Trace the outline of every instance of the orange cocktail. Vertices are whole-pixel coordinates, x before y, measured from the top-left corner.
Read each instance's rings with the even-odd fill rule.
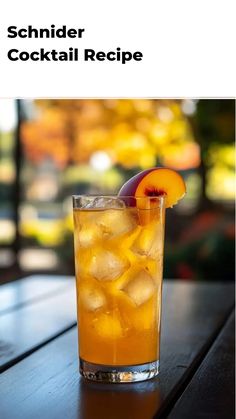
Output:
[[[79,349],[82,374],[87,378],[105,381],[136,381],[152,377],[158,373],[160,330],[162,278],[163,254],[164,222],[164,197],[146,197],[141,199],[124,197],[99,197],[79,196],[73,198],[74,208],[74,225],[76,278],[78,303]]]

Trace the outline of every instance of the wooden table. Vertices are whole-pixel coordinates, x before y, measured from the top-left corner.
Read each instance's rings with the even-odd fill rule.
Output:
[[[32,276],[0,287],[0,419],[7,419],[119,419],[147,419],[156,418],[187,419],[204,418],[215,419],[219,418],[226,419],[234,417],[234,311],[234,292],[232,284],[195,282],[164,281],[162,336],[161,355],[161,371],[158,377],[149,381],[132,384],[99,384],[86,382],[78,373],[75,295],[74,279],[70,277]]]

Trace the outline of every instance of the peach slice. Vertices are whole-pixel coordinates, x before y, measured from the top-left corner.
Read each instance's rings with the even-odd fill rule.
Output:
[[[186,192],[186,187],[182,177],[175,171],[171,169],[165,168],[152,168],[139,173],[135,176],[130,179],[124,184],[119,192],[118,196],[132,196],[136,198],[154,197],[165,196],[165,208],[173,207],[180,199],[182,199]],[[137,200],[137,206],[143,209],[148,207],[143,206],[145,200],[139,199],[141,200]],[[155,201],[153,198],[153,205]]]

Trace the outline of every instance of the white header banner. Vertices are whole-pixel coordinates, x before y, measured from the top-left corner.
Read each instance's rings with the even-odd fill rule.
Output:
[[[234,23],[234,1],[204,0],[149,0],[143,1],[92,0],[80,1],[43,0],[36,2],[31,0],[9,1],[4,4],[0,19],[0,97],[91,97],[149,97],[153,98],[170,97],[235,97],[235,55],[233,47]]]

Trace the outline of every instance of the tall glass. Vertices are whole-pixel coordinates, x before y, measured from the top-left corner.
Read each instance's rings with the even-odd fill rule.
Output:
[[[94,381],[119,382],[129,382],[147,380],[158,374],[159,368],[161,304],[165,212],[164,197],[149,197],[143,198],[99,196],[73,196],[75,259],[77,294],[80,371],[83,376]]]

